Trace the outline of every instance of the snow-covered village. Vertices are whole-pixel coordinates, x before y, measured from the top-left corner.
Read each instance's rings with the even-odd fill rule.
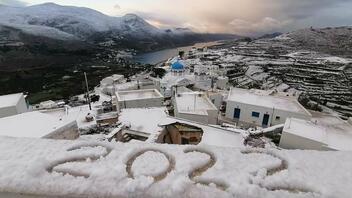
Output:
[[[162,47],[158,50],[147,50],[146,57],[136,54],[139,49],[123,39],[135,38],[130,35],[119,36],[117,41],[112,38],[121,33],[112,29],[103,41],[99,40],[92,59],[84,59],[90,69],[80,62],[70,70],[64,70],[56,84],[44,83],[41,89],[65,90],[70,97],[59,95],[52,96],[44,91],[37,95],[20,86],[0,95],[0,198],[28,198],[61,197],[75,198],[94,197],[200,197],[272,198],[277,197],[308,198],[350,198],[352,191],[352,58],[349,54],[350,44],[341,45],[342,41],[351,38],[352,31],[351,27],[321,28],[309,28],[258,37],[248,37],[233,35],[214,35],[203,43],[196,41],[187,47],[183,44],[175,44],[176,48]],[[7,35],[0,45],[0,67],[10,63],[5,50],[21,51],[18,43],[23,42],[13,35],[27,34],[21,47],[29,45],[25,39],[34,36],[38,30],[45,32],[35,41],[40,43],[52,27],[35,24],[31,15],[43,9],[52,10],[52,16],[61,23],[61,19],[73,10],[88,19],[83,13],[94,12],[78,7],[66,7],[50,3],[25,7],[23,17],[17,9],[23,8],[4,5],[0,2],[0,12],[6,10],[6,18],[0,20],[0,35]],[[122,17],[124,32],[135,31],[138,38],[148,31],[158,29],[136,15],[130,14]],[[206,38],[204,35],[183,29],[176,30],[188,32],[166,32],[187,40],[183,34]],[[80,84],[82,88],[78,95],[76,88],[59,87],[60,81]],[[16,24],[22,17],[28,18],[28,31],[12,33],[26,27]],[[5,88],[14,87],[6,84],[13,73],[9,77],[0,79]],[[105,20],[105,15],[96,13],[91,18]],[[16,72],[15,80],[31,72],[24,69],[19,76]],[[65,34],[64,43],[70,35],[56,32],[53,38]],[[117,49],[116,46],[127,44],[128,49]],[[38,85],[37,81],[28,80],[26,84]],[[109,19],[109,26],[114,26],[113,19]],[[136,24],[144,27],[136,30]],[[73,58],[83,59],[80,54]],[[143,58],[134,60],[135,55]]]

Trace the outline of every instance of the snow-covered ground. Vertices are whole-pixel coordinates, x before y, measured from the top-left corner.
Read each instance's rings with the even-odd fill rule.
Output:
[[[333,152],[270,150],[252,150],[214,147],[208,146],[183,146],[134,143],[135,144],[69,141],[57,141],[42,139],[12,138],[0,137],[0,192],[7,192],[7,194],[22,193],[26,195],[45,195],[69,197],[200,197],[236,197],[240,198],[257,197],[316,197],[349,198],[351,193],[352,179],[352,154],[348,152]],[[6,194],[0,193],[1,198]]]

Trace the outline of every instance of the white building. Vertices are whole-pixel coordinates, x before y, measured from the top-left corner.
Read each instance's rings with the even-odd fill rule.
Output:
[[[215,106],[218,110],[223,104],[225,98],[226,100],[227,94],[228,96],[228,91],[218,90],[214,90],[212,91],[207,91],[207,96],[210,100]]]
[[[22,93],[18,93],[16,94],[12,94],[0,96],[0,118],[1,118],[14,115],[23,113],[28,111],[28,108],[23,94]]]
[[[224,90],[227,88],[228,88],[229,78],[227,77],[221,77],[221,76],[217,78],[216,84],[217,88]]]
[[[122,83],[124,80],[124,76],[122,75],[114,74],[114,75],[107,77],[102,80],[101,80],[100,84],[102,85],[100,86],[110,86],[115,84]]]
[[[195,65],[194,68],[194,73],[197,75],[205,75],[208,71],[207,67],[206,67],[202,65]]]
[[[211,65],[195,65],[194,67],[194,71],[195,75],[211,75],[215,74],[219,72],[219,67],[218,65],[214,65],[210,64]]]
[[[77,122],[74,120],[67,120],[63,121],[55,117],[38,111],[29,112],[3,118],[0,119],[0,136],[19,137],[41,138],[58,139],[75,139],[79,137]]]
[[[209,124],[217,124],[218,122],[218,110],[205,94],[201,92],[186,92],[182,93],[177,93],[174,99],[174,107],[175,117],[177,117],[198,122],[200,123]]]
[[[286,120],[286,121],[280,141],[280,147],[287,149],[297,149],[320,150],[331,150],[352,151],[352,126],[351,124],[340,119],[340,118],[328,115],[324,115],[312,118],[312,120],[303,120],[294,118],[290,118]]]
[[[42,102],[39,104],[39,109],[48,109],[57,108],[58,106],[59,105],[55,102],[51,100],[46,101]]]
[[[226,118],[227,118],[244,125],[250,125],[261,126],[266,127],[285,123],[286,119],[291,117],[305,119],[311,119],[311,114],[298,102],[296,97],[290,96],[284,96],[281,94],[276,94],[272,91],[254,90],[255,89],[249,90],[236,88],[232,88],[229,94],[227,99],[226,114]]]
[[[159,88],[160,92],[165,96],[163,97],[172,97],[172,96],[176,90],[176,87],[186,86],[195,84],[195,76],[193,75],[188,74],[184,73],[179,73],[169,72],[171,73],[167,73],[159,82],[155,83],[156,88],[157,87],[161,87]]]
[[[118,107],[118,109],[131,108],[136,108],[157,107],[161,107],[163,103],[164,99],[164,98],[158,90],[154,89],[146,89],[144,90],[138,90],[124,91],[120,91],[116,92],[116,96]]]

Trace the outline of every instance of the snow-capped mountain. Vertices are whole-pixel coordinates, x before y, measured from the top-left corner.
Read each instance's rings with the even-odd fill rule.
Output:
[[[128,34],[139,36],[143,36],[143,34],[155,35],[161,33],[162,31],[146,22],[141,18],[133,14],[128,14],[122,17],[113,17],[105,15],[97,11],[88,8],[68,6],[63,6],[52,3],[43,4],[25,7],[18,7],[0,6],[0,24],[23,30],[31,29],[31,31],[25,33],[35,34],[39,33],[43,36],[52,37],[53,30],[48,29],[45,31],[40,27],[52,28],[65,33],[70,34],[74,37],[80,39],[86,39],[98,32],[106,32],[110,31],[117,32],[123,35]],[[56,34],[56,39],[65,39]],[[67,34],[62,34],[63,37],[67,38]],[[36,28],[39,31],[35,31]]]
[[[199,42],[212,41],[216,40],[237,38],[237,35],[211,34],[205,34],[195,33],[186,28],[175,28],[168,30],[164,30],[153,26],[140,17],[134,14],[126,14],[125,16],[117,17],[109,16],[92,9],[81,7],[67,6],[63,6],[52,3],[43,4],[24,7],[13,7],[0,5],[0,68],[35,67],[45,67],[49,65],[65,65],[69,62],[72,63],[102,59],[101,56],[112,58],[118,51],[131,49],[143,52],[188,45]]]

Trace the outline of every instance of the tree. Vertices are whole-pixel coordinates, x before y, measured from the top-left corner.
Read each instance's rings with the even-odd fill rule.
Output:
[[[152,71],[151,76],[153,77],[157,77],[161,78],[166,74],[166,70],[162,68],[153,68]]]

